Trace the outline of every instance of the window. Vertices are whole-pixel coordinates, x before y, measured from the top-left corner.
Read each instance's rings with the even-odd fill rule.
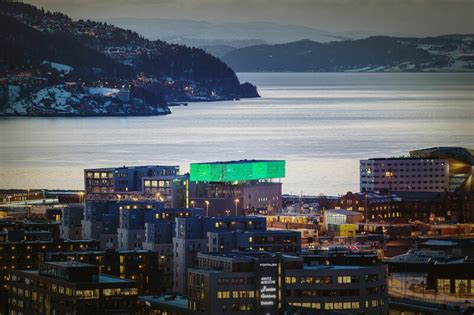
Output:
[[[459,295],[464,295],[468,294],[468,280],[466,279],[456,279],[455,282],[455,293]]]
[[[289,284],[296,283],[296,277],[285,277],[285,283]]]

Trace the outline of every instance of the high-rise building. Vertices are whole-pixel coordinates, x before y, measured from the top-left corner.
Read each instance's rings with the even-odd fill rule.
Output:
[[[211,163],[193,163],[190,167],[190,203],[199,208],[203,208],[207,216],[230,215],[239,215],[256,212],[273,213],[280,212],[282,207],[282,192],[281,183],[272,181],[285,177],[285,161],[277,160],[240,160],[238,161],[210,162]]]

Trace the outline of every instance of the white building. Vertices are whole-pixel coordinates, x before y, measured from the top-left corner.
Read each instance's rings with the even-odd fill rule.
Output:
[[[407,191],[442,192],[449,189],[449,165],[448,160],[444,159],[403,158],[372,158],[374,159],[360,160],[360,192],[373,191],[384,191],[388,192]]]

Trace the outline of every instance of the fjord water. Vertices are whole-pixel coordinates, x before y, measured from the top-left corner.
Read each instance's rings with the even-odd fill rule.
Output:
[[[474,147],[474,74],[356,73],[240,73],[240,79],[257,85],[261,98],[225,102],[191,103],[186,107],[173,107],[173,115],[152,117],[63,118],[5,118],[0,120],[0,188],[44,188],[83,189],[83,169],[93,167],[152,164],[178,164],[187,172],[190,162],[242,159],[285,159],[287,163],[287,176],[284,180],[284,192],[299,194],[336,194],[358,190],[358,160],[363,158],[402,155],[413,149],[435,146],[459,146]]]

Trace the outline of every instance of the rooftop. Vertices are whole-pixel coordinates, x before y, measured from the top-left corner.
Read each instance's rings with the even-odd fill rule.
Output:
[[[149,306],[153,304],[162,304],[180,308],[188,309],[188,301],[187,297],[179,295],[170,295],[166,294],[168,295],[150,296],[140,296],[139,299],[146,302]]]
[[[370,268],[367,266],[358,266],[334,265],[306,265],[305,264],[304,269],[311,270],[348,270],[359,269]]]
[[[133,166],[126,166],[124,165],[120,167],[95,168],[89,169],[85,169],[85,171],[97,171],[110,172],[118,170],[122,170],[129,169],[133,170],[135,169],[154,168],[160,167],[171,168],[179,168],[179,166],[175,165],[153,165]]]
[[[433,147],[429,148],[423,149],[418,150],[410,151],[410,155],[413,156],[430,157],[434,156],[444,158],[448,158],[455,159],[470,165],[474,165],[474,150],[472,149],[460,147]]]
[[[329,209],[324,211],[327,213],[330,213],[342,215],[351,216],[356,216],[362,215],[360,212],[347,210],[343,209]]]
[[[362,159],[361,161],[375,160],[376,161],[385,161],[402,160],[437,160],[440,158],[432,157],[391,157],[385,158],[385,157],[383,158],[374,158]]]
[[[284,160],[259,160],[253,159],[249,160],[247,159],[244,159],[240,160],[223,161],[207,162],[193,163],[191,164],[200,165],[204,165],[202,164],[209,165],[221,165],[234,164],[253,163],[257,163],[264,162],[262,163],[275,162],[284,162]]]

